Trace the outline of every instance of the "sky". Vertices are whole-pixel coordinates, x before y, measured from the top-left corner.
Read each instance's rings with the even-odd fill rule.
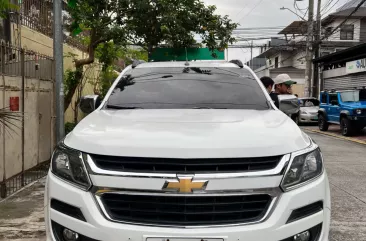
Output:
[[[289,8],[295,11],[294,6],[294,0],[202,0],[208,5],[216,5],[218,14],[223,15],[228,15],[234,22],[238,22],[240,24],[239,28],[273,27],[272,30],[251,30],[251,36],[271,35],[277,32],[277,30],[288,25],[293,21],[299,20],[299,18],[293,13],[287,10],[280,10],[281,7]],[[229,58],[234,60],[238,58],[245,62],[250,60],[250,49],[229,49]],[[323,7],[330,3],[327,8],[323,11],[326,15],[334,11],[350,0],[322,0],[322,5]],[[308,5],[308,0],[298,2],[298,6],[302,9],[307,9]],[[253,49],[253,56],[259,55],[259,49]],[[315,0],[315,5],[317,5],[317,0]],[[300,14],[299,10],[297,14]]]

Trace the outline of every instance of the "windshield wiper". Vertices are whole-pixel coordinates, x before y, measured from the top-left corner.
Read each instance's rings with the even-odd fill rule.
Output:
[[[211,70],[202,70],[201,68],[195,67],[188,67],[190,68],[185,68],[183,71],[183,73],[189,73],[190,71],[191,70],[197,73],[202,74],[208,75],[212,75]]]
[[[136,109],[142,109],[144,108],[131,106],[127,106],[111,105],[107,105],[106,107],[109,109],[117,109],[121,110]]]

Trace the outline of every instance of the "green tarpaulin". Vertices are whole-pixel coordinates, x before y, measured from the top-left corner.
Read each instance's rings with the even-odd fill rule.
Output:
[[[155,61],[153,62],[162,61],[184,61],[188,58],[188,61],[201,60],[225,60],[225,55],[224,51],[220,52],[221,51],[214,51],[215,55],[216,53],[216,58],[214,57],[213,56],[211,51],[207,48],[187,48],[187,55],[186,53],[186,49],[182,49],[162,48],[157,48],[155,49],[154,49],[150,57],[149,56],[149,61]]]

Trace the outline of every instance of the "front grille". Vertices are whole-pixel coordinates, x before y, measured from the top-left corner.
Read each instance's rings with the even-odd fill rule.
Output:
[[[91,155],[91,157],[98,167],[105,170],[110,170],[130,172],[149,172],[172,173],[195,173],[199,172],[201,173],[210,172],[208,173],[217,172],[232,172],[255,171],[260,171],[269,170],[275,168],[281,160],[282,156],[251,158],[236,158],[202,159],[183,159],[161,158],[126,157],[107,156],[97,155]]]
[[[101,200],[106,211],[111,218],[116,221],[145,224],[173,226],[222,225],[255,222],[261,220],[265,215],[270,205],[272,199],[271,196],[265,194],[251,195],[210,196],[206,195],[199,196],[193,195],[176,196],[172,195],[159,196],[149,195],[135,195],[112,193],[106,193],[101,196]]]

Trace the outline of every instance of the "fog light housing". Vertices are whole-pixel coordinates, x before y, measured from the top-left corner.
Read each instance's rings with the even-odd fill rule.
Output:
[[[308,231],[306,231],[295,235],[293,238],[294,241],[309,241],[310,239],[310,232]]]
[[[78,233],[75,232],[69,229],[65,228],[64,229],[62,233],[63,233],[63,238],[67,241],[76,241],[80,238],[79,237]]]

